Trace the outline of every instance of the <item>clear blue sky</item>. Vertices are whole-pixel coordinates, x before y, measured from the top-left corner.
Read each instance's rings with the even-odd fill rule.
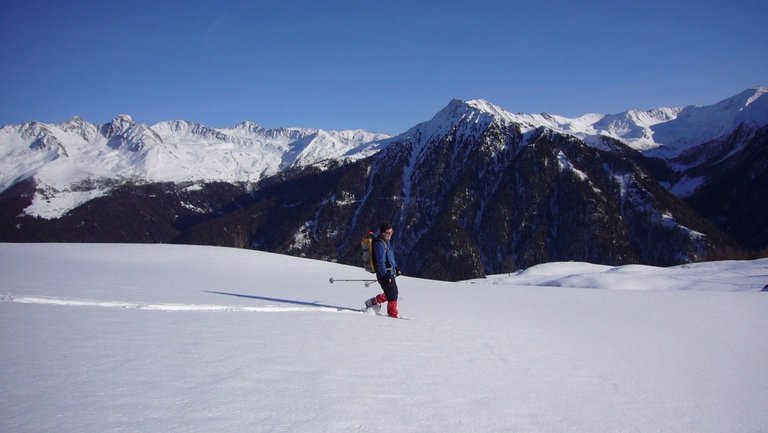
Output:
[[[268,128],[296,126],[334,130],[358,128],[396,134],[430,118],[453,99],[485,99],[512,112],[545,112],[572,117],[589,112],[616,113],[627,109],[714,103],[754,86],[768,86],[768,2],[764,0],[670,1],[607,1],[419,0],[407,1],[367,0],[179,1],[161,0],[139,1],[0,0],[0,125],[36,120],[55,124],[77,115],[96,124],[124,113],[145,124],[181,118],[214,127],[231,127],[247,119]]]

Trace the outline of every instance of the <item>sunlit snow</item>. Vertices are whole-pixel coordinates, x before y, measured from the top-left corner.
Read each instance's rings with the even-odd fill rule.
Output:
[[[329,282],[329,277],[355,279],[370,278],[361,268],[245,250],[195,246],[80,244],[0,244],[0,432],[255,432],[498,432],[758,432],[768,430],[768,370],[768,293],[759,292],[768,281],[768,260],[702,263],[671,268],[636,266],[611,267],[581,263],[549,263],[511,275],[454,283],[400,277],[400,312],[411,320],[396,320],[359,313],[361,302],[379,291],[358,282]]]

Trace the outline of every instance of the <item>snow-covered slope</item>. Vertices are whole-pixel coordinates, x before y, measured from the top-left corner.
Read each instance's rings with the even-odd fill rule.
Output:
[[[643,265],[610,266],[579,262],[557,262],[541,264],[509,275],[494,275],[482,280],[470,280],[474,284],[486,284],[516,286],[538,286],[618,290],[636,290],[659,291],[681,290],[688,291],[756,291],[768,283],[768,277],[759,269],[768,269],[768,259],[745,262],[730,261],[695,263],[663,268]],[[755,270],[745,272],[745,268],[753,266]]]
[[[329,431],[446,433],[474,431],[579,432],[759,432],[768,429],[768,374],[763,366],[768,352],[768,294],[756,292],[766,282],[767,261],[723,262],[669,270],[638,268],[616,272],[610,288],[640,287],[650,276],[657,291],[589,290],[521,285],[501,277],[454,284],[401,277],[401,311],[412,320],[394,320],[354,312],[364,299],[379,290],[359,283],[329,283],[328,278],[366,278],[363,269],[244,250],[170,245],[0,244],[0,432],[144,431],[309,432]],[[553,264],[528,271],[542,279],[595,272],[589,264]],[[675,291],[681,278],[708,286],[706,291]]]

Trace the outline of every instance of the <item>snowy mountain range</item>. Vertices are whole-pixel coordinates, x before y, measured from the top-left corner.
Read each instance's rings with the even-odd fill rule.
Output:
[[[30,214],[49,218],[57,216],[95,197],[105,194],[118,182],[166,182],[213,181],[253,183],[288,168],[319,163],[328,159],[360,158],[369,154],[368,150],[357,148],[362,144],[381,139],[388,136],[361,130],[335,131],[295,128],[266,129],[246,121],[233,128],[212,128],[186,121],[168,121],[149,126],[135,122],[129,115],[120,115],[107,124],[92,124],[78,117],[59,124],[28,123],[2,127],[0,134],[0,192],[27,178],[34,178],[40,192],[39,205],[29,210]]]
[[[253,183],[287,169],[312,165],[325,161],[364,158],[386,146],[390,142],[417,135],[428,137],[445,132],[458,122],[484,124],[494,121],[507,125],[517,125],[524,134],[542,128],[578,138],[593,146],[604,146],[604,138],[612,138],[648,155],[671,160],[695,146],[725,137],[741,124],[757,127],[768,124],[768,87],[757,87],[712,105],[654,109],[645,111],[635,109],[616,114],[588,114],[575,118],[546,114],[513,114],[485,100],[452,101],[431,120],[395,137],[361,130],[336,131],[296,128],[265,129],[251,122],[244,122],[232,128],[213,128],[187,121],[166,121],[150,126],[135,122],[129,115],[120,115],[108,124],[92,124],[76,116],[61,124],[47,124],[34,121],[18,125],[5,125],[0,130],[0,192],[27,178],[35,178],[39,196],[27,213],[53,219],[91,199],[106,194],[116,184],[124,182],[206,182]]]
[[[768,88],[754,88],[711,106],[629,111],[614,115],[591,114],[572,119],[550,115],[513,114],[484,100],[452,101],[432,118],[394,137],[362,131],[333,132],[301,129],[266,130],[248,122],[225,130],[182,121],[164,122],[149,127],[122,115],[109,124],[94,125],[77,118],[60,125],[34,123],[0,128],[3,191],[0,195],[0,241],[153,242],[235,246],[352,264],[357,263],[359,235],[384,218],[399,226],[400,261],[417,276],[453,280],[467,279],[553,261],[577,260],[610,265],[634,263],[667,266],[706,259],[744,257],[768,248]]]
[[[768,87],[756,87],[709,106],[664,107],[644,111],[635,109],[616,114],[586,114],[580,117],[572,118],[549,114],[514,114],[485,100],[453,100],[431,120],[410,130],[402,135],[411,136],[418,134],[425,136],[439,135],[446,132],[463,118],[473,123],[486,124],[494,120],[505,125],[517,125],[524,134],[542,127],[561,134],[573,136],[599,148],[604,147],[604,138],[614,139],[650,156],[672,159],[695,146],[726,137],[742,124],[755,128],[768,124]]]
[[[768,87],[758,87],[744,91],[739,94],[709,106],[663,107],[644,111],[635,109],[616,114],[588,114],[575,118],[544,114],[535,115],[527,114],[511,114],[484,101],[471,101],[467,104],[480,111],[489,113],[510,123],[520,124],[523,131],[543,127],[579,138],[590,144],[601,145],[603,137],[609,137],[620,141],[637,150],[649,155],[671,159],[694,146],[727,136],[743,123],[752,127],[760,127],[768,124]]]

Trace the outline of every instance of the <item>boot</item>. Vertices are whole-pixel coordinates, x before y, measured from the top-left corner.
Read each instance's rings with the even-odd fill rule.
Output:
[[[381,308],[381,303],[379,299],[379,295],[378,297],[371,298],[365,301],[365,306],[364,311],[368,311],[369,309],[373,309],[373,311],[377,314],[380,312]]]
[[[398,318],[399,316],[398,307],[398,303],[397,299],[392,301],[388,301],[387,310],[388,316],[394,318]]]

